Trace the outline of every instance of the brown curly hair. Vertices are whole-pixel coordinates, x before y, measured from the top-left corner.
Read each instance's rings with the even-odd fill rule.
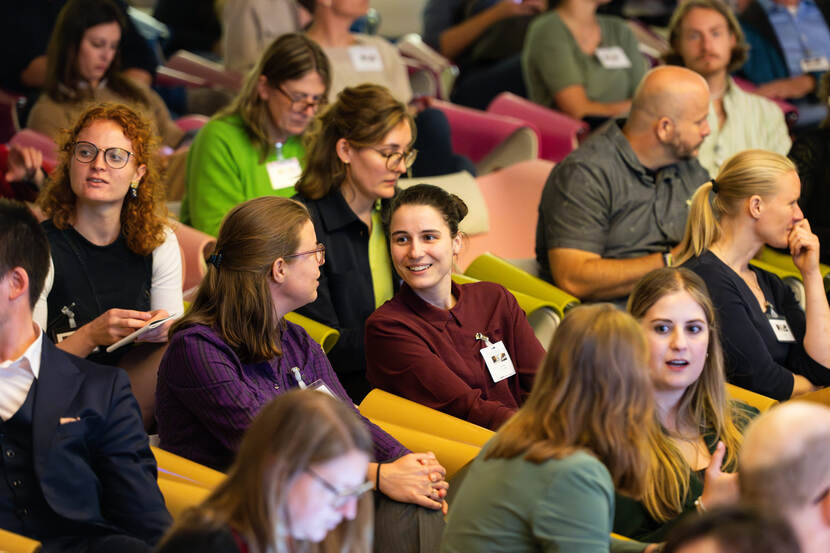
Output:
[[[59,145],[60,163],[51,176],[47,186],[39,196],[38,203],[46,215],[51,217],[56,228],[64,229],[71,225],[75,215],[76,196],[72,189],[70,181],[70,168],[73,158],[73,149],[80,132],[96,121],[105,120],[114,122],[120,126],[124,134],[132,142],[132,151],[136,164],[146,166],[146,172],[136,190],[137,198],[124,198],[121,211],[121,232],[129,249],[138,255],[147,255],[164,242],[167,217],[164,188],[160,178],[157,152],[160,139],[153,134],[151,123],[126,105],[105,103],[92,106],[82,113],[72,129],[65,129]]]

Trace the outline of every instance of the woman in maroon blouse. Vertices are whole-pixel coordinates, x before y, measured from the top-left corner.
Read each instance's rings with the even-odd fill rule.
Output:
[[[385,221],[393,264],[404,283],[393,299],[383,305],[368,319],[366,331],[367,375],[372,385],[482,426],[495,430],[513,414],[529,395],[536,370],[545,353],[513,295],[498,284],[484,282],[458,285],[451,278],[454,257],[460,250],[463,241],[457,227],[468,211],[463,201],[436,186],[420,184],[403,191],[393,200]]]

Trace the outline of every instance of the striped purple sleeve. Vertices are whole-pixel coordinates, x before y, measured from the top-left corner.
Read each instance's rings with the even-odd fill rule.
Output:
[[[323,381],[333,394],[341,398],[350,405],[369,428],[374,445],[376,461],[383,462],[391,461],[411,452],[386,432],[363,416],[358,410],[342,386],[321,346],[315,342],[303,331],[304,337],[296,340],[293,332],[287,332],[283,337],[282,344],[285,354],[289,354],[289,350],[295,348],[304,348],[308,350],[305,372],[315,380],[319,379]]]

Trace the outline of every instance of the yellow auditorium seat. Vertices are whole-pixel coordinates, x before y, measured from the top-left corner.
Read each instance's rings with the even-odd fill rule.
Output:
[[[526,272],[503,259],[488,252],[477,257],[465,271],[465,275],[481,280],[496,282],[513,291],[519,292],[548,302],[555,307],[560,318],[571,308],[579,304],[579,299],[547,282]]]
[[[287,320],[296,324],[304,328],[311,337],[322,346],[323,350],[327,353],[332,349],[339,339],[340,335],[339,331],[302,315],[293,312],[289,312],[284,316]]]
[[[225,478],[225,474],[213,469],[157,447],[151,447],[158,466],[158,480],[171,480],[211,490]]]
[[[1,529],[0,530],[0,553],[35,553],[41,550],[41,542]]]
[[[164,479],[159,478],[158,484],[164,498],[166,506],[175,522],[187,508],[201,504],[212,491],[203,487],[189,484],[180,481]]]
[[[519,305],[525,313],[536,337],[546,350],[551,342],[553,335],[561,320],[559,308],[551,302],[539,299],[517,291],[508,289],[515,297]],[[453,274],[452,278],[456,283],[463,284],[480,281],[467,275]]]
[[[758,409],[760,412],[764,412],[773,406],[780,403],[776,400],[734,385],[726,383],[726,388],[728,396],[732,399],[738,400]]]
[[[830,406],[830,388],[823,388],[816,391],[805,394],[794,399],[798,400],[809,401],[822,404],[826,406]]]

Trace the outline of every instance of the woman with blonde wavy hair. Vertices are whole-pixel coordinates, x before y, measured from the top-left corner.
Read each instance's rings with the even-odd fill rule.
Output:
[[[578,307],[569,313],[556,331],[547,356],[537,374],[531,394],[519,411],[505,423],[472,463],[450,511],[441,549],[443,553],[506,551],[516,552],[555,551],[609,551],[614,509],[613,488],[638,497],[644,488],[648,450],[648,433],[653,421],[653,399],[647,371],[649,351],[640,326],[632,317],[607,303]]]
[[[683,513],[734,501],[737,497],[737,485],[734,473],[743,429],[756,410],[739,402],[730,402],[726,394],[722,350],[719,340],[714,308],[702,280],[692,271],[682,268],[663,268],[651,272],[638,282],[629,298],[628,310],[640,323],[650,347],[650,376],[655,395],[657,431],[650,434],[650,457],[645,489],[639,500],[618,495],[614,531],[640,541],[661,542],[666,531],[677,517]]]
[[[763,150],[745,150],[728,159],[722,166],[717,178],[701,186],[693,197],[679,261],[701,276],[706,283],[721,323],[728,381],[780,401],[830,384],[830,311],[819,266],[819,242],[798,205],[801,185],[795,165],[784,156]],[[801,308],[793,293],[776,275],[753,266],[749,262],[764,245],[788,249],[796,268],[801,273],[805,291],[805,310]]]
[[[366,471],[373,449],[369,433],[359,419],[345,404],[317,391],[303,390],[286,393],[264,407],[244,435],[235,461],[228,471],[228,476],[199,506],[186,511],[158,546],[158,553],[181,553],[191,551],[203,553],[300,553],[327,539],[327,551],[346,553],[369,553],[372,529],[370,483],[366,478]]]
[[[100,104],[87,109],[64,137],[59,147],[61,161],[39,199],[39,205],[49,219],[43,223],[50,243],[53,270],[35,311],[35,318],[62,350],[111,365],[117,363],[129,348],[125,347],[110,353],[99,351],[155,319],[182,313],[182,269],[178,242],[167,224],[163,185],[159,180],[157,145],[150,123],[130,107],[119,104]],[[141,336],[142,341],[165,342],[169,322]]]

